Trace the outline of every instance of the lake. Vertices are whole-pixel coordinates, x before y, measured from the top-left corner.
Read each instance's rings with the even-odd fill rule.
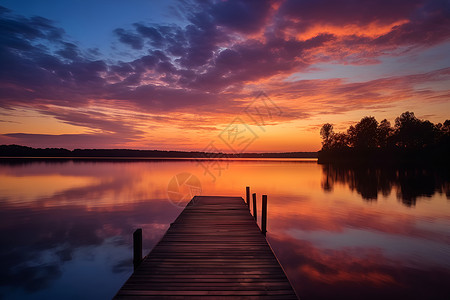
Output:
[[[298,159],[197,161],[193,160],[126,160],[2,159],[0,166],[0,299],[111,299],[132,272],[132,233],[137,228],[143,228],[144,254],[149,252],[182,210],[193,194],[245,196],[245,186],[251,186],[251,192],[257,193],[259,209],[262,194],[268,194],[268,241],[301,299],[443,299],[450,294],[450,178],[448,169],[424,167],[385,167],[357,168],[320,165],[314,160]]]

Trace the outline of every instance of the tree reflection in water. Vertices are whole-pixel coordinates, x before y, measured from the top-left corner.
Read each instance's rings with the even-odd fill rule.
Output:
[[[352,191],[356,190],[364,200],[371,201],[377,200],[379,195],[388,196],[392,191],[396,192],[397,197],[405,206],[414,206],[418,197],[430,197],[437,193],[445,193],[447,198],[450,199],[450,173],[448,169],[444,167],[420,166],[364,166],[324,164],[322,167],[323,176],[321,185],[323,190],[331,192],[336,184],[343,184],[349,187]]]

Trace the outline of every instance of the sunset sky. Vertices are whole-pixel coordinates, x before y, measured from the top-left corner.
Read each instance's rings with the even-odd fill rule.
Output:
[[[166,150],[220,150],[225,152],[316,151],[321,148],[319,131],[322,123],[330,122],[339,131],[369,115],[380,121],[385,118],[393,122],[403,111],[413,111],[417,117],[437,123],[450,119],[450,7],[449,1],[385,0],[376,1],[356,0],[316,0],[232,1],[182,0],[178,1],[120,0],[73,1],[63,0],[0,0],[0,144],[17,144],[36,147],[157,149]]]

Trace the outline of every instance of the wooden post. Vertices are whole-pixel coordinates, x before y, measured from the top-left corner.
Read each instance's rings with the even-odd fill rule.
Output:
[[[139,266],[142,261],[142,229],[140,228],[133,233],[133,259],[134,271]]]
[[[249,207],[250,204],[250,187],[247,186],[246,189],[246,202]]]
[[[256,222],[257,220],[257,215],[256,200],[256,193],[254,193],[252,194],[253,198],[253,215]]]
[[[267,195],[262,195],[262,209],[261,226],[261,230],[264,235],[266,235],[267,229],[266,231],[267,225]]]

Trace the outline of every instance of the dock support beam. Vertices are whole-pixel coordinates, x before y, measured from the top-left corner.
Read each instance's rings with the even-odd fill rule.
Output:
[[[250,187],[247,186],[246,189],[246,202],[249,207],[250,205]]]
[[[254,193],[252,194],[253,200],[253,215],[256,222],[257,220],[257,214],[256,199],[256,193]]]
[[[142,229],[140,228],[133,233],[133,259],[134,271],[139,266],[142,261]]]
[[[261,230],[264,235],[266,235],[267,229],[266,231],[267,225],[267,195],[262,195],[262,210],[261,215],[262,213],[261,222]]]

